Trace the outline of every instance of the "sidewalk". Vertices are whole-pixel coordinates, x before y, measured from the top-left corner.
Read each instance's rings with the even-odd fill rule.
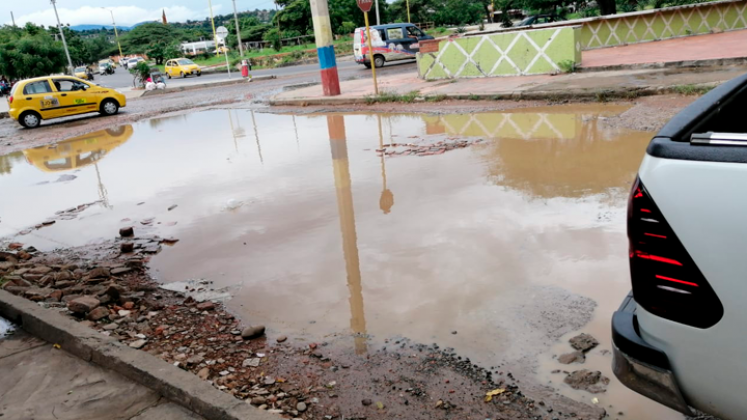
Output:
[[[92,420],[99,419],[122,420],[202,420],[204,419],[165,399],[153,391],[113,372],[84,361],[20,330],[8,337],[0,339],[0,371],[2,375],[0,382],[0,417],[5,419],[66,420]]]
[[[747,30],[740,30],[715,34],[703,35],[616,47],[583,51],[581,68],[587,69],[612,66],[690,61],[742,58],[747,57]]]
[[[421,96],[461,99],[552,99],[611,98],[615,97],[626,98],[666,92],[677,86],[688,85],[716,85],[747,72],[747,65],[702,69],[660,69],[626,70],[574,73],[557,75],[523,76],[489,78],[457,79],[427,82],[409,74],[387,76],[379,78],[379,91],[402,95],[417,90]],[[303,106],[308,105],[336,105],[366,103],[367,98],[373,96],[373,85],[369,78],[341,82],[341,96],[324,97],[320,85],[282,92],[270,100],[271,105]]]

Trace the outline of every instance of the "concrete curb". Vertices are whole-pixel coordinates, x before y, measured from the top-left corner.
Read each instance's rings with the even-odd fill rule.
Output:
[[[619,88],[584,90],[575,91],[571,90],[545,91],[522,91],[487,94],[473,93],[461,94],[440,94],[426,95],[416,98],[415,102],[426,102],[428,97],[442,96],[444,100],[491,100],[495,101],[504,100],[518,101],[523,100],[577,101],[587,101],[591,100],[602,101],[617,99],[631,99],[646,96],[675,93],[674,86],[645,86],[634,88]],[[267,102],[272,106],[296,106],[300,107],[311,106],[358,105],[369,103],[366,96],[338,98],[307,98],[271,99]],[[693,85],[697,87],[715,87],[718,83],[706,83]]]
[[[704,60],[689,60],[669,62],[643,63],[626,64],[594,67],[578,67],[575,71],[585,73],[608,71],[627,70],[659,69],[664,68],[688,68],[711,67],[735,65],[742,65],[747,64],[747,57],[737,57],[733,58],[708,59]]]
[[[170,88],[168,87],[164,90],[145,91],[140,97],[142,97],[172,93],[214,87],[218,87],[231,85],[245,83],[249,83],[249,79],[238,78],[219,82],[197,84]],[[274,75],[259,75],[261,76],[255,76],[250,80],[254,81],[274,79],[278,76]]]
[[[253,407],[248,404],[216,389],[206,382],[145,352],[130,348],[113,339],[50,310],[41,307],[35,303],[0,290],[0,315],[18,324],[27,332],[50,343],[59,344],[63,350],[82,359],[118,373],[160,394],[169,400],[201,415],[208,420],[278,420],[278,417]]]

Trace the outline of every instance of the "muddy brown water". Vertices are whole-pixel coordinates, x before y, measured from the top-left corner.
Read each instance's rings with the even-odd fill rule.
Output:
[[[121,226],[134,225],[137,232],[177,237],[181,241],[152,258],[152,275],[165,283],[204,279],[232,294],[227,305],[248,323],[267,325],[270,336],[287,335],[301,341],[334,338],[340,351],[360,354],[389,344],[383,340],[399,336],[452,348],[482,365],[517,369],[524,377],[581,401],[601,404],[615,419],[620,411],[635,419],[682,419],[679,415],[625,389],[611,375],[609,319],[629,289],[624,225],[627,193],[652,133],[610,128],[600,120],[625,111],[623,106],[577,105],[458,115],[393,115],[339,114],[304,116],[280,115],[244,110],[215,110],[151,120],[98,132],[0,158],[0,236],[45,250],[93,243],[113,237]],[[381,144],[404,143],[424,144],[465,138],[475,145],[431,156],[378,156]],[[606,394],[593,395],[568,388],[554,369],[576,370],[582,368],[600,370],[613,379]],[[571,350],[566,340],[581,331],[593,334],[602,344],[590,352],[584,365],[561,366],[554,358]],[[56,216],[54,212],[97,201],[74,217],[20,236],[22,230]]]

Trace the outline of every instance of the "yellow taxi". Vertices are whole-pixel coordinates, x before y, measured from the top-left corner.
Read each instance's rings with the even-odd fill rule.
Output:
[[[72,76],[46,76],[19,81],[13,86],[8,99],[10,117],[17,121],[26,128],[37,128],[43,120],[94,112],[109,116],[117,114],[120,108],[126,106],[126,99],[124,95],[113,89],[100,86]]]
[[[124,125],[91,133],[70,139],[48,146],[43,146],[23,151],[28,163],[45,172],[57,172],[81,168],[100,161],[114,149],[127,142],[133,133],[132,125]]]
[[[87,79],[88,77],[86,70],[87,70],[85,66],[79,66],[81,67],[76,67],[73,72],[73,75],[78,78],[83,79]]]
[[[169,79],[177,76],[185,78],[189,75],[201,76],[201,68],[191,60],[184,58],[174,59],[168,60],[165,65],[165,72]]]

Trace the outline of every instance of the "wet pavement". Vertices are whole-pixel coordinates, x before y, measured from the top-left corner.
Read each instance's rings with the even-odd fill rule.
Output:
[[[593,397],[611,413],[638,419],[681,419],[679,415],[627,390],[613,379],[606,394],[593,395],[567,387],[553,370],[598,369],[611,378],[609,318],[629,290],[625,229],[627,193],[652,133],[610,128],[603,121],[628,109],[617,105],[574,105],[458,115],[394,115],[338,114],[303,116],[268,114],[249,110],[216,110],[143,121],[0,157],[0,188],[7,199],[0,202],[0,236],[45,250],[98,242],[115,236],[121,226],[134,225],[136,230],[180,239],[151,260],[152,275],[165,283],[205,278],[233,295],[226,305],[247,322],[267,324],[270,337],[287,335],[299,340],[334,336],[338,351],[362,354],[396,336],[452,347],[481,364],[510,367],[573,398],[591,403]],[[580,331],[594,335],[602,344],[588,353],[585,365],[560,365],[553,357],[571,351],[566,340]],[[466,139],[466,147],[447,150],[439,145]],[[396,142],[398,155],[376,152]],[[431,150],[428,156],[407,155],[412,148]],[[93,203],[74,212],[55,213]]]

